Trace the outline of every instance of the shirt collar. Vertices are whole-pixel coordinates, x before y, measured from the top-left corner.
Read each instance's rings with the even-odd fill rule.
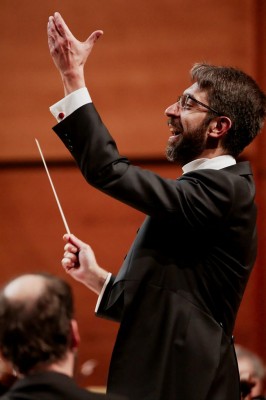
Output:
[[[221,155],[223,156],[218,156],[210,159],[208,158],[202,158],[194,160],[186,164],[182,167],[183,173],[187,173],[195,170],[204,169],[214,169],[216,170],[228,167],[232,165],[236,164],[236,162],[235,158],[230,155]]]

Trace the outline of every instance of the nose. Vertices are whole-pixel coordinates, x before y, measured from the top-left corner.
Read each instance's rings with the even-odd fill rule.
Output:
[[[180,112],[179,114],[180,109],[178,103],[175,103],[166,108],[165,113],[166,116],[179,116]]]

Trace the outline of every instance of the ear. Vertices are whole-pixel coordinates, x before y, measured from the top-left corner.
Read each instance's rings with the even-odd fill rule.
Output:
[[[70,345],[72,350],[75,349],[77,349],[79,347],[80,339],[79,331],[77,321],[73,319],[71,321],[71,341]]]
[[[221,138],[225,135],[226,135],[232,125],[232,121],[228,117],[224,116],[219,116],[213,119],[212,119],[208,127],[208,131],[207,132],[209,137],[216,138]]]

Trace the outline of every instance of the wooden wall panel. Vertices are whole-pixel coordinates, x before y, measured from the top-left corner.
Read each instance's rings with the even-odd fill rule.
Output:
[[[0,132],[1,138],[0,160],[34,159],[38,158],[34,141],[36,136],[47,144],[49,157],[56,159],[69,157],[50,132],[53,121],[47,108],[64,94],[59,76],[48,53],[46,29],[48,16],[56,10],[60,11],[75,34],[83,41],[93,29],[102,28],[105,33],[98,43],[87,65],[87,80],[92,96],[104,119],[108,124],[118,141],[122,153],[138,157],[157,156],[163,157],[163,151],[168,133],[165,122],[164,111],[190,83],[188,72],[193,63],[197,61],[236,65],[253,74],[255,70],[255,21],[254,17],[256,0],[228,0],[224,1],[200,0],[193,4],[182,0],[147,1],[139,0],[132,2],[121,0],[56,0],[47,0],[41,3],[33,0],[1,0],[0,50],[2,55],[0,71],[2,77],[1,88],[2,99]]]
[[[126,2],[122,0],[47,0],[41,3],[33,0],[1,0],[0,49],[2,56],[0,66],[1,80],[0,173],[1,196],[0,207],[0,251],[2,263],[0,284],[19,273],[42,269],[65,277],[60,265],[62,254],[64,228],[44,171],[41,165],[35,167],[30,162],[40,160],[34,139],[38,138],[48,162],[70,160],[69,154],[51,131],[54,120],[47,108],[63,95],[62,84],[48,53],[46,30],[48,16],[56,10],[60,11],[75,34],[83,40],[94,29],[102,28],[105,34],[97,44],[86,69],[88,85],[96,105],[117,141],[122,154],[146,161],[151,158],[163,159],[165,143],[169,134],[163,110],[190,84],[188,71],[194,62],[204,60],[217,64],[236,65],[252,75],[266,88],[266,37],[266,0],[199,0],[192,4],[183,0],[143,1]],[[62,165],[51,170],[71,230],[93,246],[101,264],[115,273],[118,268],[144,216],[87,186],[75,166],[66,168]],[[259,212],[259,253],[257,262],[241,307],[235,330],[236,341],[258,352],[266,359],[265,291],[266,239],[266,180],[265,157],[266,142],[265,131],[245,153],[245,157],[251,160],[257,184],[257,200]],[[79,381],[84,385],[105,384],[109,359],[118,325],[93,317],[95,296],[71,280],[76,298],[77,317],[80,323],[82,342],[79,366]],[[179,172],[173,166],[145,165],[166,176],[175,177]],[[81,376],[80,367],[88,359],[96,359],[96,366],[92,376]]]

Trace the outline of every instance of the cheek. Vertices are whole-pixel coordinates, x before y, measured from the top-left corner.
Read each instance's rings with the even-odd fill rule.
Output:
[[[192,132],[198,130],[204,129],[205,131],[205,127],[203,128],[204,121],[205,117],[204,116],[200,116],[200,119],[198,113],[192,112],[190,114],[188,113],[180,117],[180,122],[182,125],[183,131],[186,132]]]
[[[180,119],[180,123],[182,127],[184,133],[185,132],[188,130],[189,123],[189,120],[184,116],[181,116]]]
[[[187,129],[190,128],[194,129],[199,123],[198,118],[197,118],[195,113],[192,113],[188,111],[185,111],[180,117],[180,121],[183,127]]]
[[[192,132],[197,128],[197,124],[193,120],[186,118],[184,118],[180,120],[180,122],[182,127],[183,133],[184,134]]]

